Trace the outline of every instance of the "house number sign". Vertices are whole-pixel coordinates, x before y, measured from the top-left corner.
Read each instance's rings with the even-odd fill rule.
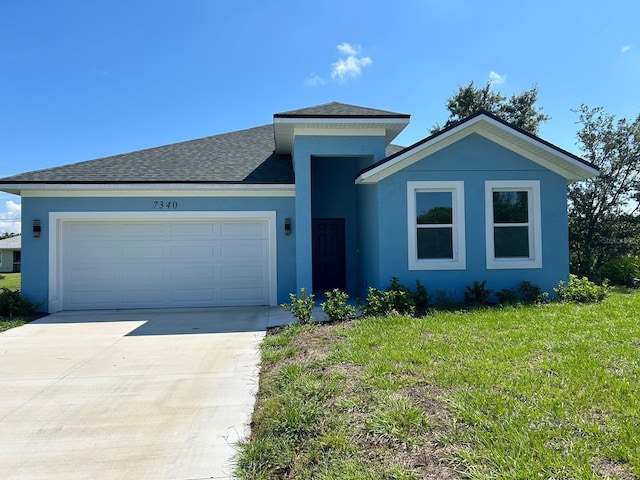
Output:
[[[153,208],[157,210],[174,210],[178,208],[178,202],[176,201],[161,200],[157,200],[153,202]]]

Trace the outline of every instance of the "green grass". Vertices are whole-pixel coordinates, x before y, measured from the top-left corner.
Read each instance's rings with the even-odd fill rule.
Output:
[[[615,293],[599,305],[556,304],[456,311],[438,311],[424,318],[395,317],[364,319],[342,324],[288,328],[268,336],[262,348],[263,364],[250,441],[240,446],[237,472],[242,479],[310,478],[399,479],[434,478],[511,479],[550,478],[565,479],[640,478],[640,293]]]
[[[0,288],[7,288],[11,290],[20,290],[21,274],[19,273],[0,273],[0,277],[5,277],[0,279]]]

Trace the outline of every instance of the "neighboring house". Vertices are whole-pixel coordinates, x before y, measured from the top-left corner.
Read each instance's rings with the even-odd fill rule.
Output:
[[[0,239],[0,273],[15,273],[20,272],[21,264],[21,235]]]
[[[566,184],[596,176],[598,169],[579,158],[482,111],[404,149],[390,143],[409,123],[409,115],[335,103],[276,114],[269,125],[0,179],[0,190],[21,195],[25,257],[22,267],[22,291],[33,301],[47,305],[49,310],[256,305],[276,305],[304,287],[318,292],[340,287],[353,296],[365,296],[369,286],[386,288],[392,275],[411,287],[418,278],[432,294],[437,291],[460,300],[467,284],[486,279],[488,288],[516,287],[524,279],[548,290],[569,275]]]

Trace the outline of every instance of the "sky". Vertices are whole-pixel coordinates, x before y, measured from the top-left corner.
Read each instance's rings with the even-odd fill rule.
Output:
[[[600,106],[618,118],[635,118],[640,112],[640,2],[636,0],[539,0],[531,3],[512,0],[232,0],[4,0],[0,2],[0,178],[12,175],[271,123],[276,113],[334,101],[411,114],[411,123],[393,143],[407,146],[427,136],[431,127],[447,120],[446,102],[462,85],[491,83],[494,90],[508,96],[538,86],[538,105],[552,118],[540,128],[540,137],[576,154],[577,108]],[[19,232],[20,197],[0,192],[0,232]]]

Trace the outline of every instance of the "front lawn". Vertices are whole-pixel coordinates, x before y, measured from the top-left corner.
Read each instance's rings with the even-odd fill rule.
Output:
[[[452,312],[438,311],[424,318],[395,317],[362,319],[346,323],[305,327],[293,326],[268,334],[263,343],[260,387],[253,419],[251,440],[240,446],[237,473],[241,479],[463,479],[570,479],[640,479],[640,293],[615,293],[602,303],[589,305],[559,304],[511,307]]]
[[[21,273],[0,273],[0,277],[5,277],[0,279],[0,288],[7,288],[11,290],[19,290],[21,287],[20,283],[21,281]]]

